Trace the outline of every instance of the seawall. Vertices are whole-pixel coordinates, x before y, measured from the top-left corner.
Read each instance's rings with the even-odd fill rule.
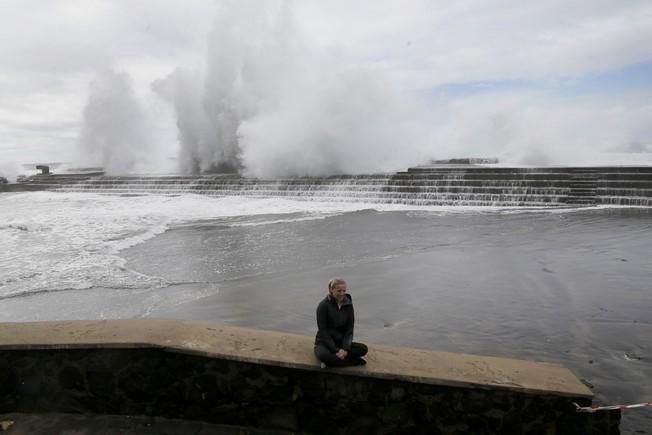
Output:
[[[417,167],[392,174],[348,175],[325,177],[302,177],[268,180],[245,178],[235,175],[176,175],[110,176],[98,174],[34,175],[21,183],[0,185],[0,191],[49,190],[68,192],[89,192],[119,195],[135,195],[150,194],[175,195],[190,193],[211,196],[248,196],[264,198],[277,197],[305,200],[401,204],[425,206],[434,205],[533,207],[612,205],[652,207],[652,167],[594,167],[522,168],[488,167],[469,165],[437,165],[428,167]]]
[[[37,413],[60,412],[158,416],[280,430],[295,433],[363,434],[367,433],[452,434],[618,434],[619,412],[590,414],[576,413],[573,402],[586,406],[591,403],[593,393],[568,370],[555,364],[374,345],[370,345],[367,366],[338,369],[320,369],[312,352],[313,337],[176,320],[140,319],[124,320],[0,323],[0,413]]]

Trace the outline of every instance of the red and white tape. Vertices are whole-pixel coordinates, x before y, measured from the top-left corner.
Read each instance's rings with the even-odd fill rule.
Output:
[[[579,412],[593,413],[597,411],[610,410],[632,409],[637,408],[652,407],[652,402],[645,402],[641,403],[628,405],[616,405],[606,406],[584,407],[580,407],[577,403],[573,403],[576,407],[576,411]]]

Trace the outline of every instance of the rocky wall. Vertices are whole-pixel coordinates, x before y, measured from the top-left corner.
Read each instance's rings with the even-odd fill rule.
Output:
[[[133,349],[84,349],[0,350],[0,413],[18,412],[33,413],[51,412],[150,415],[283,430],[298,433],[360,434],[534,434],[539,435],[602,434],[618,434],[619,413],[581,414],[575,412],[572,402],[589,405],[588,399],[527,394],[502,390],[455,388],[355,376],[337,369],[309,370],[246,363],[172,352],[155,348]]]

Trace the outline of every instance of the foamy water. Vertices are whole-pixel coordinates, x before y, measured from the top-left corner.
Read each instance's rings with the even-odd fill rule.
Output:
[[[119,254],[121,250],[141,243],[165,231],[171,225],[211,218],[268,214],[304,213],[303,220],[348,210],[347,206],[309,203],[298,203],[290,201],[222,198],[215,199],[192,195],[176,197],[155,196],[125,197],[90,194],[58,194],[45,192],[0,195],[0,297],[4,298],[30,293],[96,287],[143,289],[169,285],[163,278],[144,275],[128,269]]]
[[[32,192],[0,195],[0,299],[35,293],[98,287],[118,289],[162,288],[171,284],[162,277],[145,275],[129,269],[119,254],[122,250],[144,242],[164,232],[172,226],[209,219],[248,217],[244,220],[235,220],[229,225],[252,226],[325,218],[336,214],[366,209],[385,210],[406,210],[421,213],[456,213],[506,211],[498,208],[448,207],[425,207],[356,203],[338,203],[233,197],[213,198],[191,194],[172,197],[155,195],[133,196],[117,196],[83,193]]]
[[[175,197],[152,195],[134,197],[71,193],[36,192],[0,195],[0,299],[33,293],[97,287],[124,289],[163,287],[170,285],[164,278],[145,275],[127,268],[119,253],[166,231],[170,226],[209,219],[245,216],[252,218],[247,221],[231,223],[246,226],[324,218],[335,214],[369,208],[389,210],[405,209],[426,210],[425,208],[391,205],[307,202],[280,199],[214,198],[190,194]],[[264,215],[277,215],[272,221],[267,217],[255,218]],[[439,212],[454,212],[449,208]]]

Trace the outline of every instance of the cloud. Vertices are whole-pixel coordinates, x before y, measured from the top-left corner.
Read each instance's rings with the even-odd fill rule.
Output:
[[[12,158],[20,161],[74,159],[76,155],[76,140],[82,124],[82,112],[90,84],[97,70],[111,68],[128,72],[133,77],[135,98],[150,98],[147,102],[168,124],[172,122],[167,114],[147,95],[151,81],[174,68],[177,61],[192,58],[203,49],[205,34],[212,18],[214,6],[200,0],[185,2],[181,9],[178,2],[141,0],[137,2],[117,2],[65,0],[54,2],[39,0],[5,0],[0,5],[0,32],[5,36],[0,39],[0,58],[4,59],[0,66],[0,160]],[[156,125],[157,132],[168,130],[167,126]],[[49,126],[45,129],[37,129],[38,125]]]
[[[0,160],[15,160],[21,162],[40,160],[46,161],[51,160],[56,161],[72,159],[75,155],[74,142],[79,132],[81,109],[85,95],[77,90],[80,85],[78,76],[54,79],[39,75],[45,85],[39,86],[37,82],[24,75],[18,75],[11,78],[0,76]]]
[[[328,74],[323,75],[325,87],[335,99],[354,92],[376,102],[370,92],[381,81],[396,122],[387,122],[378,112],[368,119],[380,125],[387,143],[394,141],[392,134],[416,136],[419,150],[426,144],[431,154],[459,153],[485,150],[514,156],[563,142],[584,150],[586,142],[601,143],[600,148],[633,149],[626,142],[639,143],[645,151],[651,134],[642,124],[649,117],[644,104],[631,96],[628,89],[604,88],[590,77],[625,70],[621,79],[626,83],[628,67],[652,62],[652,3],[644,0],[592,0],[531,2],[414,0],[398,3],[392,0],[334,1],[304,0],[286,3],[295,17],[293,35],[300,35],[304,56],[329,59],[355,83],[356,75],[368,77],[369,86],[352,91],[346,84],[329,82]],[[160,143],[166,156],[174,152],[176,128],[168,110],[153,97],[150,85],[180,67],[186,71],[216,71],[206,56],[216,14],[223,13],[229,2],[142,0],[136,2],[88,0],[5,0],[0,3],[0,129],[0,159],[33,160],[35,156],[73,156],[75,125],[80,125],[89,82],[97,69],[105,68],[130,74],[133,97],[155,121],[153,142]],[[315,121],[296,108],[328,100],[324,89],[309,94],[288,90],[288,97],[272,111],[257,109],[238,129],[252,166],[265,173],[274,172],[265,159],[255,159],[274,137],[263,134],[268,128],[291,149],[299,139],[317,154],[338,154],[338,146],[327,152],[307,133],[306,124]],[[284,2],[268,2],[243,9],[243,32],[250,32],[255,41],[268,6]],[[563,117],[573,119],[576,126],[594,122],[610,126],[611,132],[601,128],[575,131],[564,126]],[[591,103],[557,83],[571,82],[593,94]],[[356,123],[350,134],[363,142],[377,140]],[[637,81],[637,91],[647,95],[652,87],[652,79]],[[442,96],[432,90],[448,87],[466,91]],[[332,118],[323,124],[346,130],[346,122]],[[539,152],[540,160],[554,161],[558,152]],[[297,132],[279,126],[298,118]],[[426,98],[429,111],[412,101],[414,96]],[[362,109],[341,104],[338,109],[341,114]],[[362,153],[349,159],[372,162],[382,151],[365,160]],[[492,147],[481,146],[490,129]],[[202,77],[194,92],[205,93]],[[274,88],[256,83],[257,92]],[[234,56],[230,53],[214,53],[213,58]],[[276,94],[265,103],[282,100]],[[374,162],[376,168],[386,167],[381,161]],[[521,158],[530,161],[536,153]],[[305,78],[293,72],[291,78]],[[338,163],[333,170],[345,170]],[[272,152],[269,159],[281,158]]]
[[[118,59],[147,57],[172,59],[179,54],[200,49],[213,12],[213,7],[210,3],[197,0],[185,2],[180,8],[178,2],[166,1],[142,0],[135,2],[87,0],[62,0],[55,2],[39,0],[4,0],[1,7],[0,24],[5,34],[10,35],[10,43],[0,44],[0,56],[4,59],[2,70],[9,71],[63,73],[92,71]]]
[[[652,4],[644,1],[619,2],[584,0],[570,2],[555,0],[539,2],[464,1],[456,2],[416,1],[398,4],[389,0],[370,3],[358,2],[347,8],[342,2],[330,2],[326,5],[302,2],[299,9],[312,24],[311,36],[325,45],[339,45],[353,59],[364,59],[387,71],[404,86],[424,87],[454,82],[505,80],[547,80],[617,69],[652,59],[652,45],[646,42],[652,40]]]

